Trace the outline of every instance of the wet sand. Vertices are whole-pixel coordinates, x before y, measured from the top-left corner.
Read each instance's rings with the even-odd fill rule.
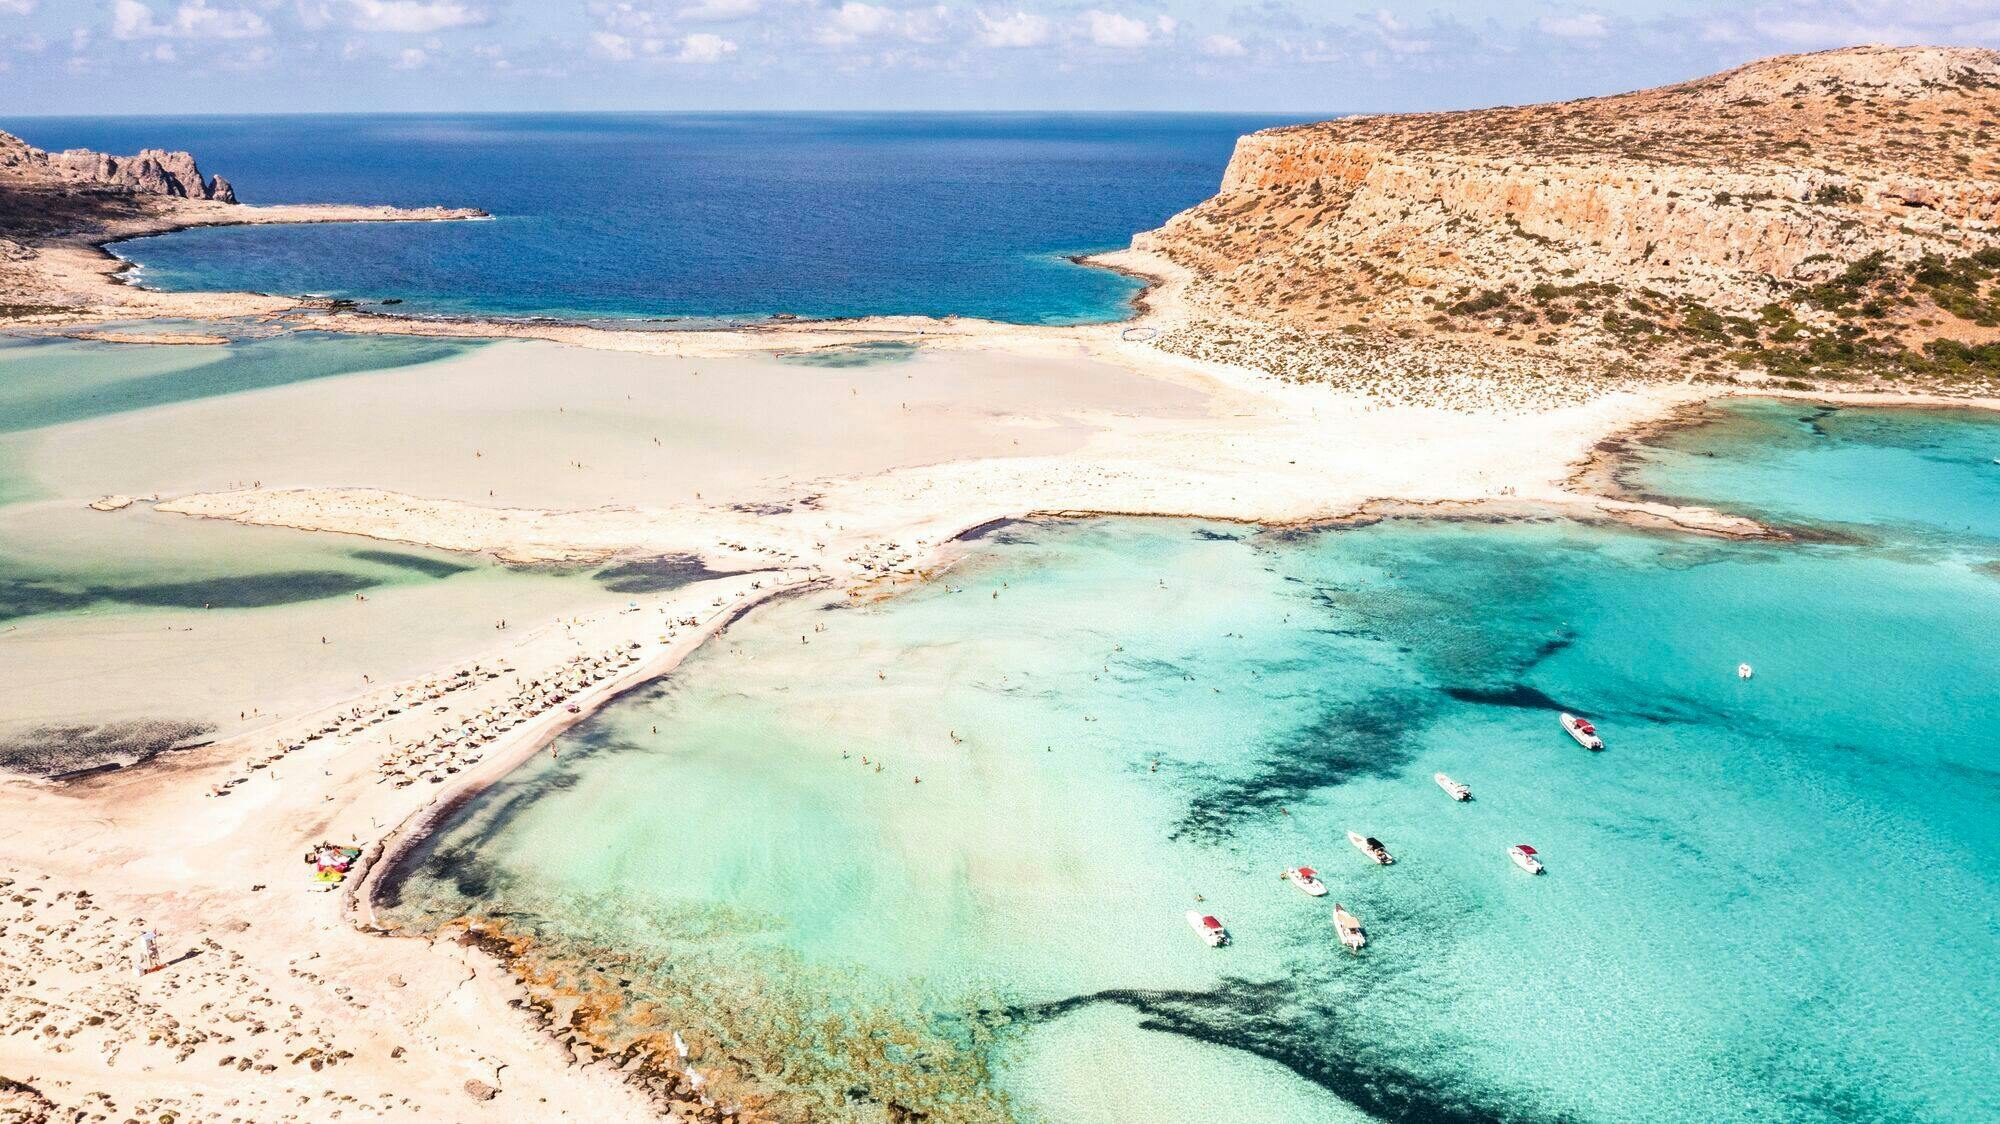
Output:
[[[503,342],[443,361],[379,373],[344,376],[103,418],[42,431],[16,455],[45,491],[64,497],[217,491],[259,482],[265,487],[348,486],[529,508],[753,502],[793,482],[968,458],[1059,454],[1077,448],[1091,431],[1112,416],[1200,417],[1209,396],[1072,353],[1020,359],[1002,354],[909,350],[791,352],[703,360],[585,351],[542,342]]]

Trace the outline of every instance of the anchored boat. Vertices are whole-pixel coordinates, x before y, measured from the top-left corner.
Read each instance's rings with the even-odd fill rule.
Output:
[[[1531,846],[1523,844],[1510,847],[1508,853],[1512,861],[1518,866],[1530,874],[1539,874],[1543,872],[1544,868],[1543,864],[1539,861],[1536,850]]]
[[[1468,801],[1471,797],[1471,791],[1469,787],[1453,780],[1447,774],[1439,772],[1433,775],[1435,782],[1456,801]]]
[[[1309,867],[1300,867],[1285,871],[1284,877],[1298,889],[1309,896],[1317,897],[1323,896],[1328,892],[1327,888],[1316,876],[1316,871]]]
[[[1594,751],[1601,751],[1604,747],[1604,743],[1592,724],[1586,719],[1564,712],[1560,719],[1562,727],[1574,739],[1585,748]]]
[[[1347,837],[1351,843],[1378,864],[1387,865],[1395,861],[1379,840],[1350,830]]]
[[[1195,910],[1189,910],[1185,915],[1188,923],[1209,947],[1220,947],[1230,943],[1230,937],[1220,921],[1212,915],[1205,915]]]
[[[1333,922],[1342,944],[1352,951],[1357,952],[1366,945],[1366,936],[1359,919],[1337,902],[1333,914]]]

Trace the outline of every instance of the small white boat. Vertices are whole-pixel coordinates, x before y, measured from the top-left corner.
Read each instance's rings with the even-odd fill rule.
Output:
[[[1188,923],[1209,947],[1220,947],[1231,942],[1229,935],[1219,920],[1211,915],[1206,915],[1196,910],[1190,910],[1185,914]]]
[[[1316,876],[1316,871],[1308,866],[1286,870],[1284,877],[1298,889],[1309,896],[1315,897],[1324,896],[1328,892],[1327,888]]]
[[[1604,743],[1592,724],[1586,719],[1564,712],[1560,719],[1563,729],[1584,748],[1598,752],[1604,748]]]
[[[1739,679],[1746,680],[1751,679],[1754,673],[1751,665],[1746,662],[1738,664],[1737,673]]]
[[[1337,902],[1333,914],[1333,922],[1342,944],[1352,951],[1358,952],[1366,943],[1366,936],[1359,919]]]
[[[1351,843],[1378,864],[1387,865],[1395,861],[1379,840],[1350,830],[1347,837]]]
[[[1471,791],[1469,787],[1453,780],[1447,774],[1439,772],[1433,775],[1435,782],[1456,801],[1468,801],[1471,797]]]
[[[1523,844],[1510,847],[1508,853],[1511,859],[1517,866],[1531,874],[1539,874],[1543,872],[1544,866],[1538,859],[1536,850],[1531,846]]]

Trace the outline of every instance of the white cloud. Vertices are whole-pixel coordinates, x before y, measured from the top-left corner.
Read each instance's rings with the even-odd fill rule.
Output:
[[[1559,38],[1578,39],[1601,39],[1607,36],[1609,29],[1606,19],[1602,14],[1594,12],[1580,12],[1572,15],[1560,16],[1544,16],[1538,22],[1539,29],[1545,34]]]
[[[862,38],[880,34],[889,27],[893,14],[889,9],[853,0],[849,0],[831,14],[827,25],[821,29],[819,37],[824,43],[853,43]]]
[[[1098,46],[1119,49],[1134,49],[1145,46],[1152,42],[1156,33],[1162,36],[1170,36],[1178,25],[1171,17],[1160,16],[1151,24],[1126,15],[1100,10],[1090,10],[1083,14],[1084,28],[1090,40]]]
[[[898,9],[874,5],[855,0],[848,0],[830,14],[816,36],[820,42],[831,45],[847,45],[871,38],[896,37],[915,42],[934,42],[939,38],[950,12],[942,5],[904,9]]]
[[[711,33],[695,33],[682,38],[676,61],[694,63],[713,63],[738,50],[738,45],[733,41]]]
[[[170,18],[162,21],[148,4],[135,0],[114,0],[112,33],[117,39],[128,40],[146,38],[188,38],[237,39],[259,37],[270,34],[270,27],[261,15],[248,9],[210,7],[205,0],[186,0],[178,5]]]
[[[626,61],[635,57],[636,51],[633,40],[626,36],[611,32],[601,31],[592,34],[592,51],[599,56],[615,61]]]
[[[1734,17],[1730,24],[1713,23],[1704,28],[1703,39],[1712,42],[1736,42],[1760,37],[1780,49],[1791,50],[1879,43],[1904,45],[1934,43],[2000,46],[2000,12],[1991,0],[1790,0],[1764,5]],[[1755,32],[1755,36],[1744,35],[1744,26]]]
[[[1218,58],[1239,58],[1247,56],[1248,52],[1244,44],[1236,37],[1214,33],[1204,38],[1201,44],[1202,53],[1208,56]]]
[[[226,69],[242,71],[258,69],[270,65],[276,54],[270,46],[261,44],[245,50],[239,50],[226,53],[218,62]]]
[[[392,65],[399,70],[415,70],[423,68],[429,61],[429,56],[424,50],[416,48],[405,48],[397,55],[396,60]]]
[[[173,45],[167,41],[158,44],[148,53],[149,57],[155,61],[171,63],[177,60],[177,53]]]
[[[761,0],[698,0],[698,2],[682,8],[677,13],[679,19],[689,22],[723,22],[745,18],[757,14],[762,8]]]
[[[347,25],[358,30],[423,34],[450,29],[483,25],[491,19],[484,8],[457,0],[344,0],[343,8]]]
[[[615,3],[593,3],[588,10],[601,24],[603,31],[632,40],[663,39],[671,32],[671,20],[651,3],[623,1]]]
[[[697,64],[715,63],[738,51],[740,47],[735,41],[713,33],[697,32],[674,39],[651,36],[630,36],[608,31],[598,31],[591,36],[591,54],[612,61],[630,61],[636,59],[659,60]]]
[[[0,0],[0,14],[23,15],[31,14],[37,6],[37,0]]]
[[[981,26],[979,39],[988,46],[999,48],[1020,48],[1040,46],[1050,41],[1052,29],[1050,21],[1045,16],[1018,10],[1001,16],[992,16],[982,12],[977,15]]]

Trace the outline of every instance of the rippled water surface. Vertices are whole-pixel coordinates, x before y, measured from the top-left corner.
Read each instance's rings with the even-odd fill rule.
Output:
[[[761,1087],[862,1120],[895,1102],[957,1120],[1014,1116],[1065,1121],[1603,1120],[1966,1120],[1992,1117],[2000,838],[2000,579],[1979,495],[1994,485],[1992,427],[1966,416],[1750,405],[1675,439],[1643,468],[1652,487],[1847,528],[1839,544],[1743,544],[1542,522],[1487,525],[1411,522],[1297,535],[1170,520],[1018,525],[980,541],[965,564],[919,592],[862,608],[799,600],[759,611],[665,682],[616,704],[466,810],[403,885],[398,915],[419,926],[473,913],[533,938],[551,988],[597,995],[609,1038],[670,1026],[688,1033],[702,1062],[790,1063]],[[1562,708],[1595,717],[1610,745],[1590,755],[1556,727]],[[1349,956],[1328,925],[1335,899],[1364,919],[1371,945]],[[1184,925],[1190,906],[1220,915],[1236,943],[1210,951]],[[1308,900],[1278,877],[1299,862],[1321,870],[1331,898]],[[1399,862],[1374,867],[1345,842],[1349,828],[1380,836]],[[1537,879],[1508,864],[1510,844],[1534,844],[1549,866]],[[1430,780],[1439,769],[1472,786],[1475,800],[1455,805]],[[1802,436],[1746,437],[1811,414]]]

